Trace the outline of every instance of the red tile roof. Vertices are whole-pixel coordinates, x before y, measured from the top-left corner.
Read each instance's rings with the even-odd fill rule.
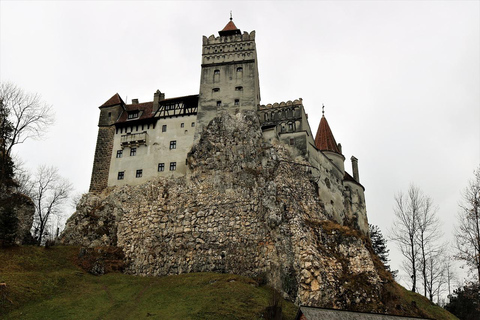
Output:
[[[322,151],[331,151],[336,153],[341,154],[332,132],[325,117],[322,116],[316,135],[315,140],[315,144],[316,148]]]
[[[114,95],[108,100],[103,104],[99,107],[106,107],[120,104],[124,104],[124,103],[119,94],[117,93]]]
[[[125,109],[126,109],[121,115],[117,121],[116,123],[122,123],[131,121],[140,120],[151,118],[154,116],[153,109],[153,102],[146,102],[142,103],[128,105],[125,105]],[[137,118],[132,119],[128,119],[128,113],[132,111],[138,111],[136,110],[141,111],[139,117]]]
[[[232,35],[241,34],[241,31],[235,25],[231,19],[224,28],[223,30],[219,31],[219,35],[222,36],[228,36]]]
[[[229,21],[225,27],[224,27],[222,31],[227,31],[238,30],[238,29],[233,22],[234,21]]]

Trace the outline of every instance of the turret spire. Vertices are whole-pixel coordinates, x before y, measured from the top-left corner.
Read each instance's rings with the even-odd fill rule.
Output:
[[[322,151],[331,151],[339,154],[343,154],[342,153],[337,144],[327,121],[324,115],[324,105],[322,105],[322,117],[316,134],[315,141],[315,147]]]

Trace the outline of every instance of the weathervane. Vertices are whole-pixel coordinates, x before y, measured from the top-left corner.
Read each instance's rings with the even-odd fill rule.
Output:
[[[322,116],[324,116],[324,107],[325,109],[323,102],[322,104]]]
[[[230,11],[230,21],[232,21],[233,20],[232,15],[232,11]]]

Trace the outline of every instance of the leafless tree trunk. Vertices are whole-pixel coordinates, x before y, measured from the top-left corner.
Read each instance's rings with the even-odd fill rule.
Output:
[[[29,190],[31,190],[29,195],[32,199],[34,203],[36,211],[34,219],[34,236],[36,237],[38,245],[42,245],[47,231],[50,218],[54,215],[58,215],[63,205],[67,199],[72,188],[71,184],[67,181],[59,176],[56,168],[50,167],[42,166],[38,168],[36,175],[30,183],[31,184]]]
[[[431,278],[432,273],[436,272],[437,267],[432,264],[434,262],[432,257],[438,250],[435,244],[440,237],[440,222],[436,214],[437,210],[433,204],[433,200],[429,197],[421,194],[420,199],[417,218],[418,220],[417,227],[418,225],[417,239],[419,250],[419,263],[421,267],[421,275],[423,282],[424,292],[424,296],[427,297],[427,291],[431,292],[433,279]],[[429,299],[432,300],[433,296]]]
[[[395,206],[394,210],[395,218],[391,232],[391,239],[397,243],[403,255],[407,260],[403,265],[406,272],[410,275],[412,282],[412,291],[416,293],[417,281],[417,272],[418,244],[417,239],[419,230],[418,219],[422,205],[422,196],[420,190],[412,184],[408,190],[407,194],[399,193],[395,196]]]
[[[42,102],[39,94],[30,94],[26,93],[21,89],[11,83],[0,83],[0,99],[3,105],[8,111],[8,119],[11,123],[13,128],[11,135],[5,145],[6,155],[11,156],[12,149],[15,145],[20,144],[31,138],[40,138],[44,134],[46,130],[53,122],[52,107]]]
[[[427,297],[433,302],[434,297],[437,296],[438,297],[443,291],[444,286],[447,280],[446,279],[445,271],[446,269],[446,257],[439,251],[431,251],[428,256],[426,260],[426,277],[424,283],[427,289],[428,295],[424,295]]]
[[[461,210],[458,217],[458,224],[455,231],[456,245],[457,253],[455,256],[456,259],[464,261],[476,274],[477,281],[480,281],[480,165],[474,173],[474,179],[470,181],[468,186],[462,194],[463,200],[460,206]]]

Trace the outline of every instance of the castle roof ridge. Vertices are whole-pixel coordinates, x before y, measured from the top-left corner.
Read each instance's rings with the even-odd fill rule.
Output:
[[[125,104],[122,99],[118,93],[115,93],[113,96],[100,106],[101,107],[99,108],[112,106],[120,104],[125,105]]]

